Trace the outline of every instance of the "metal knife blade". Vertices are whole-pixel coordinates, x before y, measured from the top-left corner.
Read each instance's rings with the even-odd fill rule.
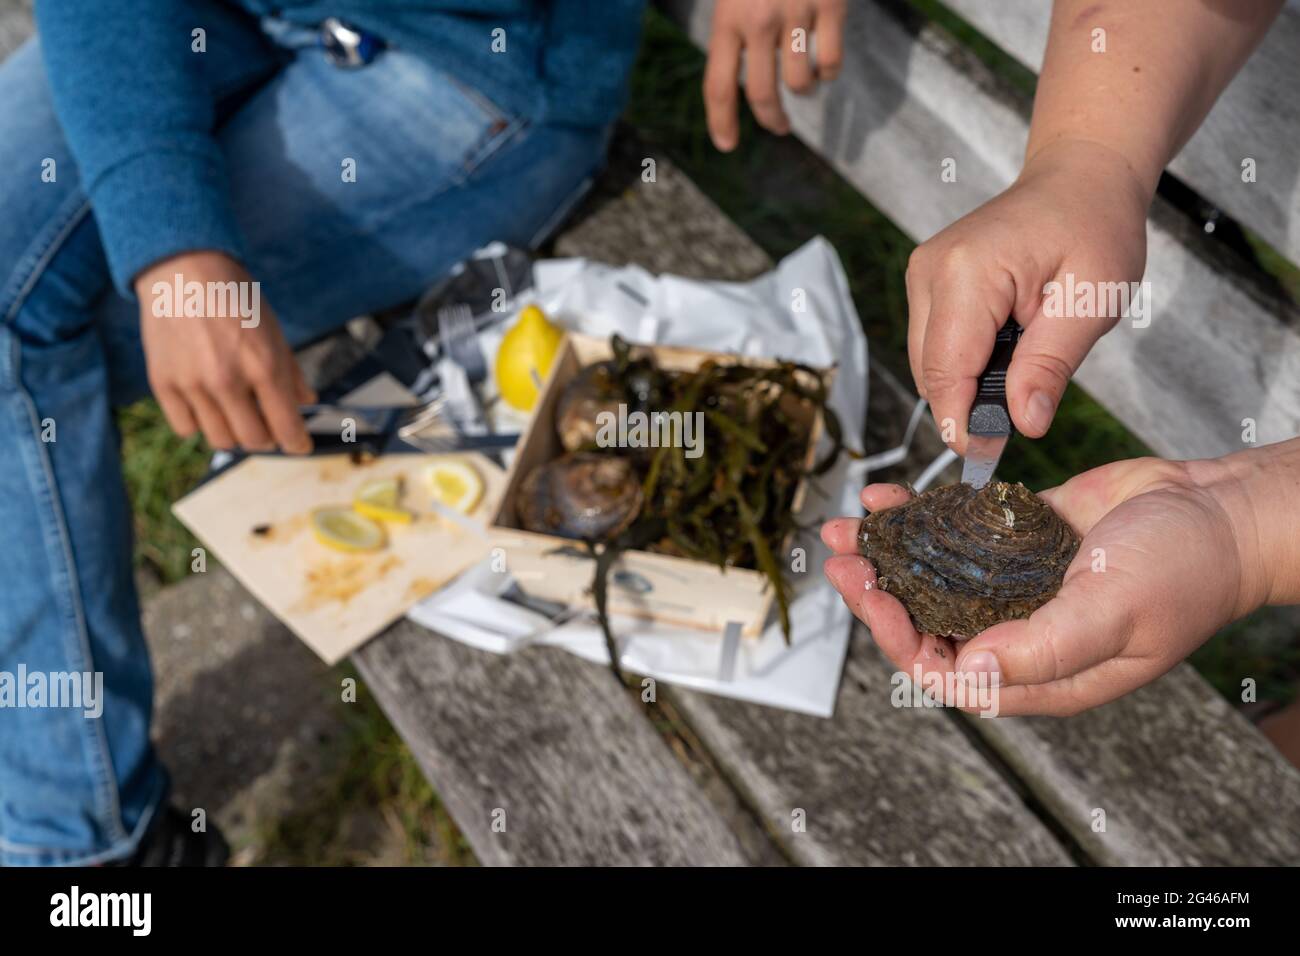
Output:
[[[971,435],[968,439],[966,456],[963,465],[961,481],[977,489],[982,488],[991,480],[1010,435],[992,436],[981,436]]]
[[[1015,347],[1023,330],[1013,318],[1008,320],[996,337],[993,351],[987,366],[979,378],[976,398],[971,409],[966,456],[963,466],[962,481],[978,489],[984,487],[992,478],[1010,436],[1014,431],[1006,400],[1006,376]]]

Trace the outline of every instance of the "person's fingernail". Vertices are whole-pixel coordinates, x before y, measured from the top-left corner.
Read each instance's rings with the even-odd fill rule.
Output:
[[[1041,432],[1046,432],[1051,422],[1057,404],[1048,393],[1038,390],[1031,394],[1027,404],[1026,413],[1029,425],[1034,429]]]
[[[980,674],[987,674],[993,677],[1000,677],[1000,667],[996,656],[988,651],[978,651],[968,655],[958,668],[959,673]]]

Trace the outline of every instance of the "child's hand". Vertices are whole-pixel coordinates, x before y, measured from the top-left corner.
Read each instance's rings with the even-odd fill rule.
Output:
[[[1007,399],[1014,423],[1023,434],[1038,438],[1046,432],[1068,382],[1094,343],[1119,320],[1107,307],[1106,284],[1140,281],[1145,266],[1145,213],[1151,197],[1119,154],[1092,143],[1060,142],[1039,151],[1028,161],[1019,179],[1007,190],[915,249],[906,274],[909,305],[908,353],[918,392],[928,400],[945,439],[959,453],[964,454],[968,421],[978,378],[990,357],[997,330],[1012,316],[1025,328],[1007,376]],[[1064,285],[1072,274],[1076,290],[1089,283],[1103,291],[1099,317],[1044,315],[1044,287],[1055,281]]]
[[[1144,685],[1169,670],[1224,625],[1273,600],[1291,598],[1273,579],[1276,560],[1265,561],[1258,518],[1239,475],[1243,469],[1217,461],[1177,463],[1148,458],[1114,463],[1089,471],[1041,495],[1082,535],[1082,543],[1057,596],[1024,620],[1001,623],[961,644],[917,632],[901,602],[875,586],[875,569],[855,553],[859,519],[836,519],[823,526],[822,538],[837,554],[826,562],[825,573],[892,663],[911,676],[919,665],[925,681],[949,673],[998,673],[998,715],[1034,714],[1069,715],[1103,704]],[[869,511],[892,507],[907,501],[908,493],[897,485],[873,484],[863,490],[862,499]]]
[[[704,85],[708,127],[715,146],[724,153],[735,148],[739,142],[738,85],[742,51],[745,56],[746,94],[755,117],[764,128],[784,136],[790,128],[778,94],[778,73],[791,90],[800,94],[812,90],[818,80],[832,81],[841,67],[846,0],[718,0],[714,14]],[[816,62],[811,59],[815,34]]]

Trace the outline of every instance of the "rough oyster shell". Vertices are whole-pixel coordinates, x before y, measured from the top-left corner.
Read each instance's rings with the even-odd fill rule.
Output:
[[[649,412],[667,410],[674,373],[656,368],[648,359],[636,359],[631,361],[620,376],[618,363],[610,359],[584,366],[562,392],[556,411],[556,428],[562,444],[567,451],[587,450],[596,447],[602,413],[609,412],[616,420],[622,405],[627,412]]]
[[[628,527],[640,512],[643,496],[641,484],[631,463],[623,458],[607,454],[580,452],[567,454],[536,468],[527,475],[519,489],[516,505],[522,527],[529,531],[577,539],[601,541],[612,538]]]
[[[617,381],[614,362],[605,361],[583,367],[562,392],[556,413],[556,427],[562,446],[571,452],[595,446],[599,425],[598,419],[602,412],[618,413],[619,405],[626,402],[625,393]]]
[[[927,491],[899,507],[873,513],[862,521],[858,538],[859,552],[875,564],[879,588],[899,598],[921,632],[963,640],[1005,620],[1023,619],[1055,595],[1080,543],[1074,531],[1041,499],[1021,485],[993,481],[978,491],[963,483]]]

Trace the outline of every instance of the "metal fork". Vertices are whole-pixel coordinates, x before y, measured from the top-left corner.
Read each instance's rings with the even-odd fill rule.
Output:
[[[487,362],[478,340],[472,309],[466,304],[452,304],[441,307],[438,312],[439,335],[445,354],[464,370],[471,386],[478,387],[487,377]]]
[[[424,435],[399,435],[402,441],[426,454],[443,454],[459,452],[480,451],[491,454],[516,445],[521,435],[517,433],[500,433],[473,435],[448,434]]]
[[[520,437],[520,433],[500,434],[466,434],[443,431],[428,434],[428,430],[443,418],[448,404],[445,396],[440,395],[416,411],[396,432],[397,437],[406,443],[428,454],[439,454],[468,451],[483,451],[489,453],[514,446]]]
[[[447,305],[438,311],[439,331],[444,357],[438,366],[449,418],[464,435],[482,435],[490,432],[485,413],[477,391],[478,386],[487,378],[487,363],[479,343],[471,309],[465,305]]]

